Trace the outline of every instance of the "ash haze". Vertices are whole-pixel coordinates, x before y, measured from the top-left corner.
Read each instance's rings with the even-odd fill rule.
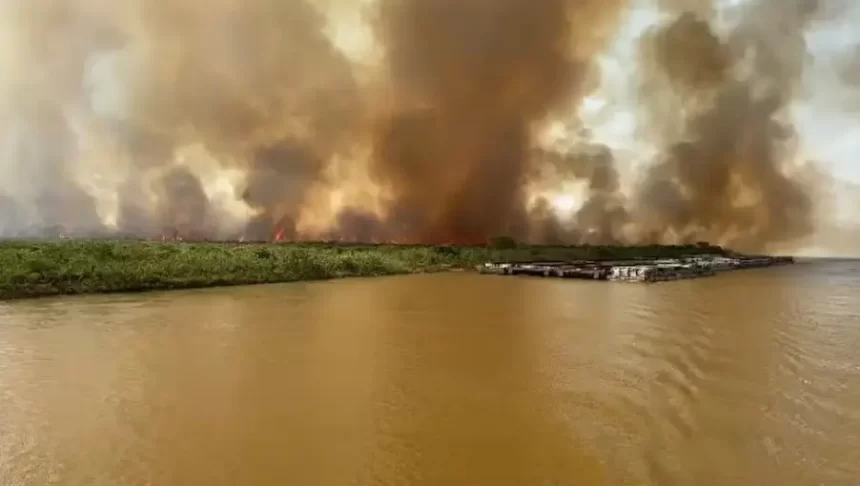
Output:
[[[0,11],[0,236],[109,236],[229,239],[328,239],[439,243],[479,243],[499,234],[544,243],[679,243],[705,240],[747,250],[858,254],[857,187],[860,171],[854,160],[860,103],[860,7],[846,0],[370,0],[350,2],[343,0],[133,0],[109,3],[99,0],[5,0]]]

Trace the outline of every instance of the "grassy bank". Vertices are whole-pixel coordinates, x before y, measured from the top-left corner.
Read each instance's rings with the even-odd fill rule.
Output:
[[[0,299],[35,297],[51,295],[141,291],[313,280],[361,276],[379,276],[433,271],[454,267],[470,267],[486,261],[601,259],[624,259],[644,257],[671,257],[697,253],[722,251],[715,247],[693,246],[659,246],[625,247],[591,246],[568,247],[524,246],[502,242],[485,247],[443,247],[380,245],[354,245],[319,243],[295,244],[259,244],[65,240],[52,241],[0,241]]]

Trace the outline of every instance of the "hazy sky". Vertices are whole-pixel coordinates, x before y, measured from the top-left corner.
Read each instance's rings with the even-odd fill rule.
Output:
[[[860,0],[818,0],[823,8],[807,35],[808,57],[803,94],[791,109],[802,147],[798,162],[813,160],[834,178],[835,212],[823,216],[828,223],[834,213],[842,223],[851,222],[860,230],[860,167],[854,159],[860,151],[860,79]],[[114,22],[131,33],[136,32],[140,6],[154,0],[120,3],[111,11],[99,0],[0,0],[0,57],[0,109],[8,105],[9,121],[28,121],[26,116],[18,117],[16,98],[39,97],[34,89],[21,90],[26,80],[37,80],[45,97],[65,102],[76,98],[74,90],[65,93],[64,82],[73,87],[80,79],[66,80],[46,72],[78,76],[72,67],[77,58],[65,62],[64,46],[77,44],[68,40],[91,35],[95,25]],[[79,144],[68,145],[75,158],[67,160],[61,157],[63,148],[41,143],[43,132],[51,127],[12,124],[0,133],[0,163],[3,171],[0,191],[16,196],[26,206],[33,196],[22,181],[33,179],[42,182],[37,189],[69,187],[64,177],[74,179],[96,202],[101,221],[113,225],[118,215],[118,191],[132,162],[116,155],[100,130],[81,124],[84,117],[68,106],[63,111]],[[636,64],[638,40],[646,30],[662,21],[654,0],[629,0],[631,7],[613,43],[600,59],[600,87],[581,103],[580,116],[597,141],[613,148],[623,190],[628,195],[642,173],[640,164],[654,162],[655,148],[647,145],[642,126],[642,94],[637,88]],[[170,52],[165,35],[143,29],[129,46],[93,52],[84,57],[86,105],[101,122],[118,123],[129,117],[127,106],[134,93],[147,93],[156,99],[167,99],[166,105],[191,98],[179,92],[189,87],[177,82],[178,97],[170,98],[174,88],[156,67],[173,65],[161,56],[150,67],[148,50]],[[316,6],[325,7],[329,37],[357,65],[354,73],[347,68],[350,83],[364,80],[364,76],[386,77],[385,71],[359,68],[362,63],[385,68],[366,15],[377,0],[309,0]],[[225,160],[207,152],[202,141],[184,132],[176,135],[174,162],[195,172],[210,199],[224,199],[218,204],[247,219],[250,208],[238,199],[236,188],[244,172],[225,170]],[[241,45],[238,32],[218,30],[223,23],[204,15],[195,32],[190,25],[188,50],[221,66],[246,65],[230,56],[230,45]],[[541,195],[574,207],[583,202],[575,187],[566,186]],[[53,29],[50,22],[64,22],[64,15],[47,15],[63,11],[64,5],[81,10],[79,18],[93,22],[70,22],[65,29]],[[752,0],[722,0],[718,18],[729,20],[731,8]],[[37,43],[26,35],[28,28],[38,29],[45,24],[50,32],[58,31],[55,39],[41,32]],[[225,100],[224,106],[243,114],[245,97]],[[197,37],[214,39],[211,51],[191,41]],[[380,80],[371,78],[364,93],[373,97]],[[853,58],[854,80],[846,80],[843,70]],[[313,43],[314,36],[300,35],[303,29],[297,28],[296,42]],[[26,53],[31,47],[40,57],[38,62],[28,63]],[[54,167],[62,165],[69,173],[53,177]],[[292,78],[279,79],[274,84],[281,90]],[[311,80],[312,63],[300,66]],[[277,41],[270,44],[288,50],[289,42]],[[282,57],[277,58],[275,73],[285,66]],[[331,192],[344,198],[342,184]],[[184,0],[193,11],[197,0]],[[134,69],[152,69],[152,79],[147,79],[147,72]],[[859,238],[851,251],[860,252]],[[260,77],[269,72],[262,63]],[[152,93],[140,88],[152,85]],[[42,166],[29,162],[43,159]],[[320,60],[319,52],[310,57]]]
[[[854,52],[860,44],[860,3],[846,6],[837,20],[829,20],[813,29],[807,37],[810,60],[805,73],[806,99],[794,105],[795,124],[803,144],[803,157],[822,163],[837,180],[850,184],[860,184],[860,165],[857,161],[860,150],[860,86],[851,88],[841,81],[839,74],[840,60]],[[609,101],[598,111],[596,131],[604,142],[622,148],[627,141],[635,139],[635,119],[631,106],[636,101],[630,96],[634,87],[629,86],[628,66],[632,65],[634,45],[636,38],[659,19],[653,9],[648,8],[646,0],[640,0],[640,7],[632,12],[615,45],[603,62],[604,86],[601,92]],[[838,194],[839,219],[860,222],[860,208],[856,207],[857,197],[846,197],[845,191],[849,189],[857,191],[858,187],[842,187],[842,194]],[[823,0],[832,6],[837,4],[835,0]]]
[[[860,3],[848,0],[822,0],[824,20],[816,23],[807,36],[810,59],[805,72],[806,98],[793,107],[796,128],[800,134],[804,158],[814,160],[826,167],[831,175],[844,184],[835,191],[839,220],[860,223],[860,193],[860,164],[856,161],[860,151],[860,85],[852,88],[839,79],[840,61],[860,47]],[[634,5],[610,50],[601,59],[602,86],[583,106],[582,114],[597,138],[618,151],[619,159],[629,167],[648,159],[649,147],[637,142],[635,108],[637,95],[631,74],[634,69],[636,42],[640,35],[661,20],[657,10],[653,8],[654,0],[631,0]],[[331,30],[338,46],[353,58],[373,62],[372,32],[362,21],[359,4],[370,4],[373,0],[358,2],[334,2]],[[741,4],[745,0],[723,0],[723,5],[727,7]]]

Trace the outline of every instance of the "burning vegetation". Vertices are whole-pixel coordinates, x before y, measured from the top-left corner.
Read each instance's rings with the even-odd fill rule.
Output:
[[[0,67],[16,74],[0,84],[0,236],[117,236],[158,239],[266,241],[325,240],[475,245],[500,234],[535,243],[647,244],[710,241],[750,251],[797,245],[814,232],[816,173],[798,165],[798,140],[787,110],[798,94],[807,54],[803,34],[816,20],[818,2],[811,0],[749,0],[733,9],[736,19],[729,27],[718,26],[715,0],[660,2],[664,20],[638,39],[638,112],[641,137],[658,150],[625,187],[613,148],[593,140],[578,113],[583,102],[599,85],[598,57],[605,52],[632,6],[625,0],[374,0],[362,16],[376,42],[375,63],[348,56],[332,42],[330,17],[339,2],[303,0],[169,0],[134,0],[108,5],[95,0],[14,0],[0,5]],[[559,213],[545,194],[569,182],[585,186],[581,203],[571,214]],[[542,143],[540,133],[561,120],[571,130],[564,142]]]

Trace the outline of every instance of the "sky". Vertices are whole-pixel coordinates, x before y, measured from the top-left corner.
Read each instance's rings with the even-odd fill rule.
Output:
[[[853,52],[860,44],[860,3],[843,0],[823,0],[826,22],[818,22],[807,34],[807,46],[811,59],[805,73],[806,99],[795,104],[793,111],[795,126],[801,137],[802,157],[822,165],[837,180],[833,192],[837,218],[840,222],[860,224],[860,167],[857,160],[860,149],[860,86],[853,89],[840,80],[838,61]],[[637,94],[630,71],[635,64],[636,42],[642,34],[661,20],[652,0],[633,0],[633,5],[611,48],[600,59],[602,75],[600,88],[582,105],[581,116],[592,130],[596,139],[616,150],[622,163],[628,165],[626,184],[633,184],[632,175],[638,163],[647,160],[652,148],[637,141],[635,107]],[[353,2],[332,3],[330,32],[339,48],[359,62],[373,62],[374,54],[372,34],[361,16],[361,9],[374,0],[365,0]],[[728,7],[739,5],[744,0],[726,0],[722,3]],[[570,203],[569,198],[560,198],[560,204]]]

